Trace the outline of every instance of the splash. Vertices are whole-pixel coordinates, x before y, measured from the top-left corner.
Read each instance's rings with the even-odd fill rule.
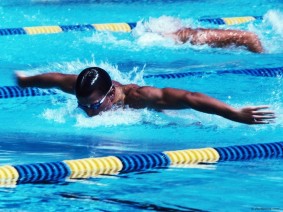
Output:
[[[282,23],[283,17],[283,13],[279,11],[275,10],[270,10],[270,12],[269,10],[265,16],[264,15],[264,20],[270,23],[274,32],[278,34],[283,38],[283,27]]]
[[[162,126],[167,125],[171,122],[161,116],[156,114],[156,112],[147,109],[143,109],[119,108],[110,110],[102,113],[94,117],[88,117],[81,109],[77,108],[76,101],[69,100],[66,106],[61,107],[56,109],[45,109],[42,115],[43,118],[61,124],[72,123],[75,127],[82,128],[91,128],[106,127],[125,126],[142,125],[146,123],[151,125]]]
[[[130,40],[120,38],[118,39],[113,33],[105,31],[106,32],[100,32],[92,33],[94,34],[90,37],[88,37],[84,38],[84,41],[88,43],[96,43],[104,45],[107,44],[108,47],[112,48],[116,48],[117,46],[132,47],[132,44]]]
[[[46,108],[42,114],[42,117],[47,120],[53,121],[57,123],[65,123],[68,121],[69,117],[72,117],[77,106],[76,104],[76,100],[74,96],[69,96],[68,95],[69,99],[61,101],[54,97],[51,102],[53,107],[59,105],[62,107],[56,108],[57,109]],[[63,108],[61,105],[64,105]]]
[[[143,113],[139,113],[141,112],[137,110],[125,109],[119,109],[117,110],[111,110],[100,114],[100,115],[90,118],[81,113],[76,115],[76,126],[79,127],[95,128],[101,126],[106,127],[110,127],[120,125],[130,125],[137,124],[141,122],[143,118]]]
[[[65,118],[67,114],[67,110],[66,112],[65,108],[61,108],[59,109],[46,109],[43,113],[43,117],[48,120],[51,120],[58,123],[64,123],[66,122],[66,118]]]
[[[183,25],[181,19],[176,18],[168,16],[162,16],[158,18],[151,18],[146,22],[144,22],[144,24],[145,28],[152,32],[159,33],[171,33],[175,32],[181,28],[183,27]]]
[[[158,112],[147,109],[117,108],[100,114],[94,117],[88,117],[81,109],[77,108],[76,100],[75,99],[68,99],[67,103],[63,103],[65,105],[55,109],[46,108],[42,115],[45,120],[53,121],[60,124],[66,124],[80,128],[116,127],[127,126],[139,126],[145,129],[145,126],[161,128],[181,128],[186,127],[203,128],[212,130],[225,129],[244,129],[252,133],[263,132],[267,129],[276,129],[282,127],[283,114],[281,105],[272,105],[271,109],[276,112],[277,120],[269,125],[247,125],[231,121],[216,115],[202,113],[191,109],[185,110],[165,110],[162,112]],[[236,109],[242,107],[242,105],[235,105]]]
[[[150,17],[148,21],[139,21],[136,26],[134,30],[133,28],[132,34],[136,39],[137,46],[138,45],[142,47],[147,46],[160,46],[171,47],[175,46],[175,42],[174,40],[164,36],[164,34],[169,34],[175,32],[179,29],[183,27],[183,25],[181,19],[176,18],[168,16],[162,16],[158,18],[151,18]]]
[[[248,26],[248,30],[251,31],[255,32],[260,38],[261,39],[266,52],[271,53],[281,53],[283,52],[282,48],[283,38],[283,26],[282,24],[283,14],[281,11],[275,10],[269,10],[263,17],[263,21],[258,24],[256,23],[258,22],[251,22]]]
[[[17,72],[21,73],[27,76],[31,76],[33,75],[51,72],[55,72],[67,74],[78,74],[84,69],[90,67],[99,67],[107,71],[112,79],[117,81],[123,84],[135,83],[140,85],[144,85],[145,84],[143,76],[144,74],[144,67],[141,69],[137,67],[133,67],[132,70],[126,73],[119,70],[119,68],[117,65],[113,65],[107,62],[101,61],[103,62],[96,62],[94,58],[90,61],[86,60],[84,61],[76,60],[76,61],[57,63],[50,64],[46,66],[43,66],[35,68],[23,70],[18,70]]]

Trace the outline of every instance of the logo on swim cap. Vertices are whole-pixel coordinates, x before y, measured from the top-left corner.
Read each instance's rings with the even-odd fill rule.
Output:
[[[84,69],[79,75],[78,75],[76,83],[76,97],[87,97],[91,95],[94,91],[98,92],[102,95],[106,94],[109,90],[112,84],[112,81],[108,73],[104,70],[98,67],[92,67]]]

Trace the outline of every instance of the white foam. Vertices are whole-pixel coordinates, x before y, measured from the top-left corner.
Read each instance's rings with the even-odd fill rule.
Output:
[[[277,117],[274,124],[266,125],[246,125],[228,120],[219,116],[203,113],[193,110],[165,110],[162,112],[158,112],[146,109],[142,109],[120,108],[101,113],[101,114],[94,117],[88,117],[81,109],[77,108],[76,101],[75,99],[68,99],[67,103],[64,103],[64,106],[54,109],[46,108],[42,115],[43,118],[52,121],[63,124],[67,123],[82,128],[92,128],[103,127],[143,125],[147,124],[159,126],[168,126],[170,125],[183,126],[215,127],[220,129],[235,128],[243,127],[247,129],[249,128],[258,131],[266,130],[266,128],[277,128],[283,126],[283,112],[281,104],[276,104],[271,106],[271,110],[275,111]],[[242,105],[234,107],[242,108]]]
[[[155,46],[172,47],[176,47],[175,43],[176,43],[174,40],[168,37],[164,37],[162,34],[166,33],[166,34],[175,32],[179,29],[183,27],[183,25],[181,19],[173,18],[175,17],[166,16],[162,16],[158,18],[151,18],[150,17],[148,21],[140,21],[138,22],[136,27],[133,29],[132,34],[136,39],[136,44],[141,47]]]
[[[277,10],[269,10],[264,16],[264,20],[270,23],[274,32],[278,34],[282,37],[283,37],[283,26],[282,22],[283,18],[283,13],[281,11]]]
[[[171,39],[169,39],[159,34],[148,32],[146,32],[136,40],[138,46],[139,45],[140,47],[155,46],[161,46],[174,47],[175,43],[175,41]]]
[[[181,28],[183,27],[183,25],[181,19],[169,16],[162,16],[158,18],[148,18],[150,19],[146,22],[144,22],[145,28],[149,29],[148,30],[148,31],[156,33],[171,33],[175,32]]]
[[[43,117],[48,120],[51,120],[58,123],[65,123],[66,121],[65,116],[66,118],[66,112],[65,108],[61,108],[59,109],[46,109],[43,113]]]
[[[78,60],[69,62],[55,63],[40,67],[26,70],[20,72],[28,76],[30,76],[43,73],[52,72],[56,72],[70,74],[78,74],[84,69],[90,67],[100,67],[108,72],[112,79],[117,81],[123,84],[135,83],[140,85],[144,85],[145,83],[143,78],[144,66],[141,70],[137,67],[133,67],[133,68],[130,72],[124,73],[120,71],[118,66],[110,64],[111,63],[103,62],[97,63],[94,58],[90,61],[86,61],[88,60],[82,61]]]
[[[108,127],[120,125],[130,125],[139,123],[142,121],[142,117],[143,115],[140,111],[136,110],[126,109],[119,109],[117,110],[112,110],[105,112],[104,112],[97,116],[93,117],[90,118],[81,113],[76,115],[76,126],[81,127],[94,128],[100,126]]]
[[[283,52],[282,48],[283,38],[283,26],[282,24],[283,14],[281,11],[277,10],[269,10],[263,17],[263,22],[262,20],[259,24],[255,24],[258,22],[250,22],[248,26],[248,30],[256,33],[259,37],[262,42],[263,45],[266,52],[271,53],[281,53]]]
[[[132,47],[132,44],[130,40],[124,39],[119,38],[119,40],[113,33],[105,31],[103,32],[96,32],[90,37],[88,37],[84,38],[84,42],[85,41],[88,43],[99,43],[105,45],[106,45],[110,48],[116,48],[117,46]]]
[[[140,125],[144,123],[149,123],[157,125],[164,125],[168,124],[168,120],[162,118],[156,114],[156,112],[146,109],[139,109],[123,108],[113,109],[93,117],[88,117],[81,109],[77,108],[76,101],[68,100],[67,105],[65,106],[54,109],[46,108],[42,114],[43,118],[54,122],[63,124],[70,123],[77,127],[87,128],[108,127],[128,125],[132,126],[133,125]]]
[[[69,99],[67,99],[67,102],[61,102],[56,99],[56,97],[53,98],[51,102],[53,106],[54,105],[64,105],[63,107],[55,108],[57,109],[46,108],[42,114],[42,117],[48,120],[50,120],[59,123],[66,123],[70,117],[74,116],[74,112],[77,106],[76,104],[76,100],[74,96],[70,96],[69,94]]]

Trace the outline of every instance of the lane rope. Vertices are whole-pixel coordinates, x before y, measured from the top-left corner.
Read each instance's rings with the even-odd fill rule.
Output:
[[[252,21],[258,20],[262,20],[263,18],[263,16],[246,16],[242,17],[235,17],[217,18],[203,18],[199,19],[199,21],[206,22],[213,24],[220,25],[233,25],[245,23]]]
[[[66,25],[40,26],[21,27],[17,28],[0,28],[0,36],[21,35],[26,35],[47,34],[53,34],[65,32],[76,31],[101,31],[124,32],[131,32],[132,29],[136,27],[137,23],[128,23],[115,23],[93,24],[88,24]],[[203,22],[207,22],[211,24],[222,25],[232,25],[246,23],[251,21],[260,20],[262,19],[262,16],[246,16],[242,17],[237,17],[215,18],[201,18],[197,21]]]
[[[146,78],[154,78],[171,79],[175,78],[194,77],[200,77],[214,74],[217,75],[234,74],[241,75],[245,75],[261,77],[279,77],[283,76],[283,67],[275,67],[273,68],[259,68],[251,69],[233,70],[229,70],[209,71],[189,72],[176,73],[164,74],[159,74],[147,75],[143,77]]]
[[[193,149],[160,152],[154,153],[128,154],[117,156],[112,156],[96,158],[90,158],[71,160],[66,160],[58,162],[37,163],[18,165],[8,165],[0,166],[0,187],[12,187],[18,184],[33,183],[49,183],[69,180],[72,179],[85,179],[102,175],[115,175],[125,173],[143,171],[157,168],[180,167],[185,165],[205,163],[212,163],[228,161],[241,161],[255,159],[260,159],[283,158],[283,141],[280,142],[240,145],[224,147]]]

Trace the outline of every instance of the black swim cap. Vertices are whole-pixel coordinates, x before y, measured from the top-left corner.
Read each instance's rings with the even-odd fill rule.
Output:
[[[108,73],[104,70],[98,67],[92,67],[84,69],[79,75],[78,75],[76,83],[76,97],[87,97],[91,95],[94,90],[101,93],[101,95],[105,95],[110,89],[112,85],[112,81]]]

